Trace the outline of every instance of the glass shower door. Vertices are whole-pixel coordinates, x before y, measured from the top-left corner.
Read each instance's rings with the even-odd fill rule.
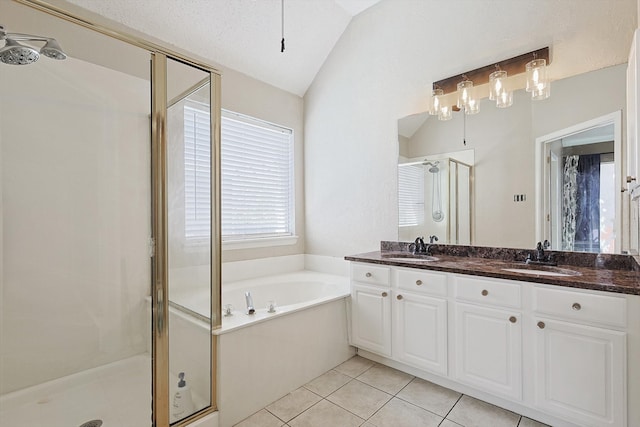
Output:
[[[68,56],[66,60],[54,60],[41,55],[37,62],[27,65],[0,64],[0,196],[1,200],[0,327],[0,426],[41,427],[75,427],[90,422],[107,426],[151,426],[151,379],[149,294],[151,281],[149,247],[151,220],[149,101],[150,88],[149,53],[14,2],[0,1],[0,13],[7,31],[55,37]],[[100,52],[88,50],[86,46],[100,46]]]

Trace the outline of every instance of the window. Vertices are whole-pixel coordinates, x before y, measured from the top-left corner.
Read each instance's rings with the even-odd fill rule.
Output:
[[[210,235],[211,211],[211,189],[210,184],[211,180],[210,169],[211,162],[210,143],[210,117],[208,109],[185,106],[184,111],[184,152],[185,174],[185,237],[189,241],[208,239]]]
[[[399,165],[398,169],[399,227],[415,226],[424,223],[424,171],[422,165]]]
[[[293,134],[291,130],[242,115],[222,110],[221,137],[222,236],[224,241],[238,241],[261,238],[294,236]],[[209,236],[210,188],[209,112],[185,106],[185,197],[186,209],[185,234],[188,239],[200,239]]]

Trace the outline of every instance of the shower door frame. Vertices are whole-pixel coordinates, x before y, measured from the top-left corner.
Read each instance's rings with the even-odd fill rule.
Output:
[[[218,329],[221,325],[221,212],[220,162],[221,84],[221,73],[210,65],[144,39],[110,27],[109,23],[99,18],[88,19],[80,15],[80,10],[70,11],[41,0],[11,0],[18,3],[143,49],[149,53],[151,60],[151,91],[150,95],[151,109],[151,195],[152,233],[150,237],[150,247],[152,255],[152,281],[151,285],[152,315],[152,427],[184,426],[217,411],[217,336],[212,334],[210,339],[211,377],[210,406],[174,424],[170,424],[169,367],[169,331],[166,325],[169,314],[168,293],[167,186],[167,60],[171,59],[209,73],[211,107],[211,198],[212,202],[211,215],[211,329]]]

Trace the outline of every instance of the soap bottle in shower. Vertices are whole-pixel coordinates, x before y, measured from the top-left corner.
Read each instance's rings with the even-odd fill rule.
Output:
[[[172,408],[172,417],[174,421],[184,418],[194,412],[194,407],[190,388],[185,381],[185,376],[184,372],[180,372],[179,375],[178,387],[173,397]]]

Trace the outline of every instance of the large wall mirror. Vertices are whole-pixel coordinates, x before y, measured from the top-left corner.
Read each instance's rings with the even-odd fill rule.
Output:
[[[533,248],[538,240],[551,240],[552,249],[617,253],[624,251],[628,242],[628,226],[623,222],[622,186],[623,136],[621,119],[626,103],[626,63],[551,82],[551,98],[534,102],[524,90],[515,91],[513,107],[499,110],[488,98],[481,100],[480,114],[465,116],[458,111],[450,121],[439,121],[437,117],[420,112],[398,120],[399,158],[399,241],[411,241],[418,236],[438,236],[440,243],[519,248]],[[562,205],[563,168],[567,162],[576,164],[576,170],[597,170],[602,190],[585,199],[574,198],[574,205]],[[603,222],[602,230],[594,225],[586,232],[592,238],[563,236],[562,209],[570,213],[580,202],[585,206],[595,206],[590,221]],[[469,167],[468,184],[460,185],[466,176],[452,176],[449,158]],[[414,205],[423,205],[411,212],[406,210],[412,178],[423,198],[414,200]],[[446,172],[441,172],[439,185],[432,165],[437,161],[437,169],[448,167]],[[545,165],[545,157],[553,157],[555,169]],[[468,203],[461,203],[461,191],[468,191]],[[441,215],[446,221],[434,221]]]

